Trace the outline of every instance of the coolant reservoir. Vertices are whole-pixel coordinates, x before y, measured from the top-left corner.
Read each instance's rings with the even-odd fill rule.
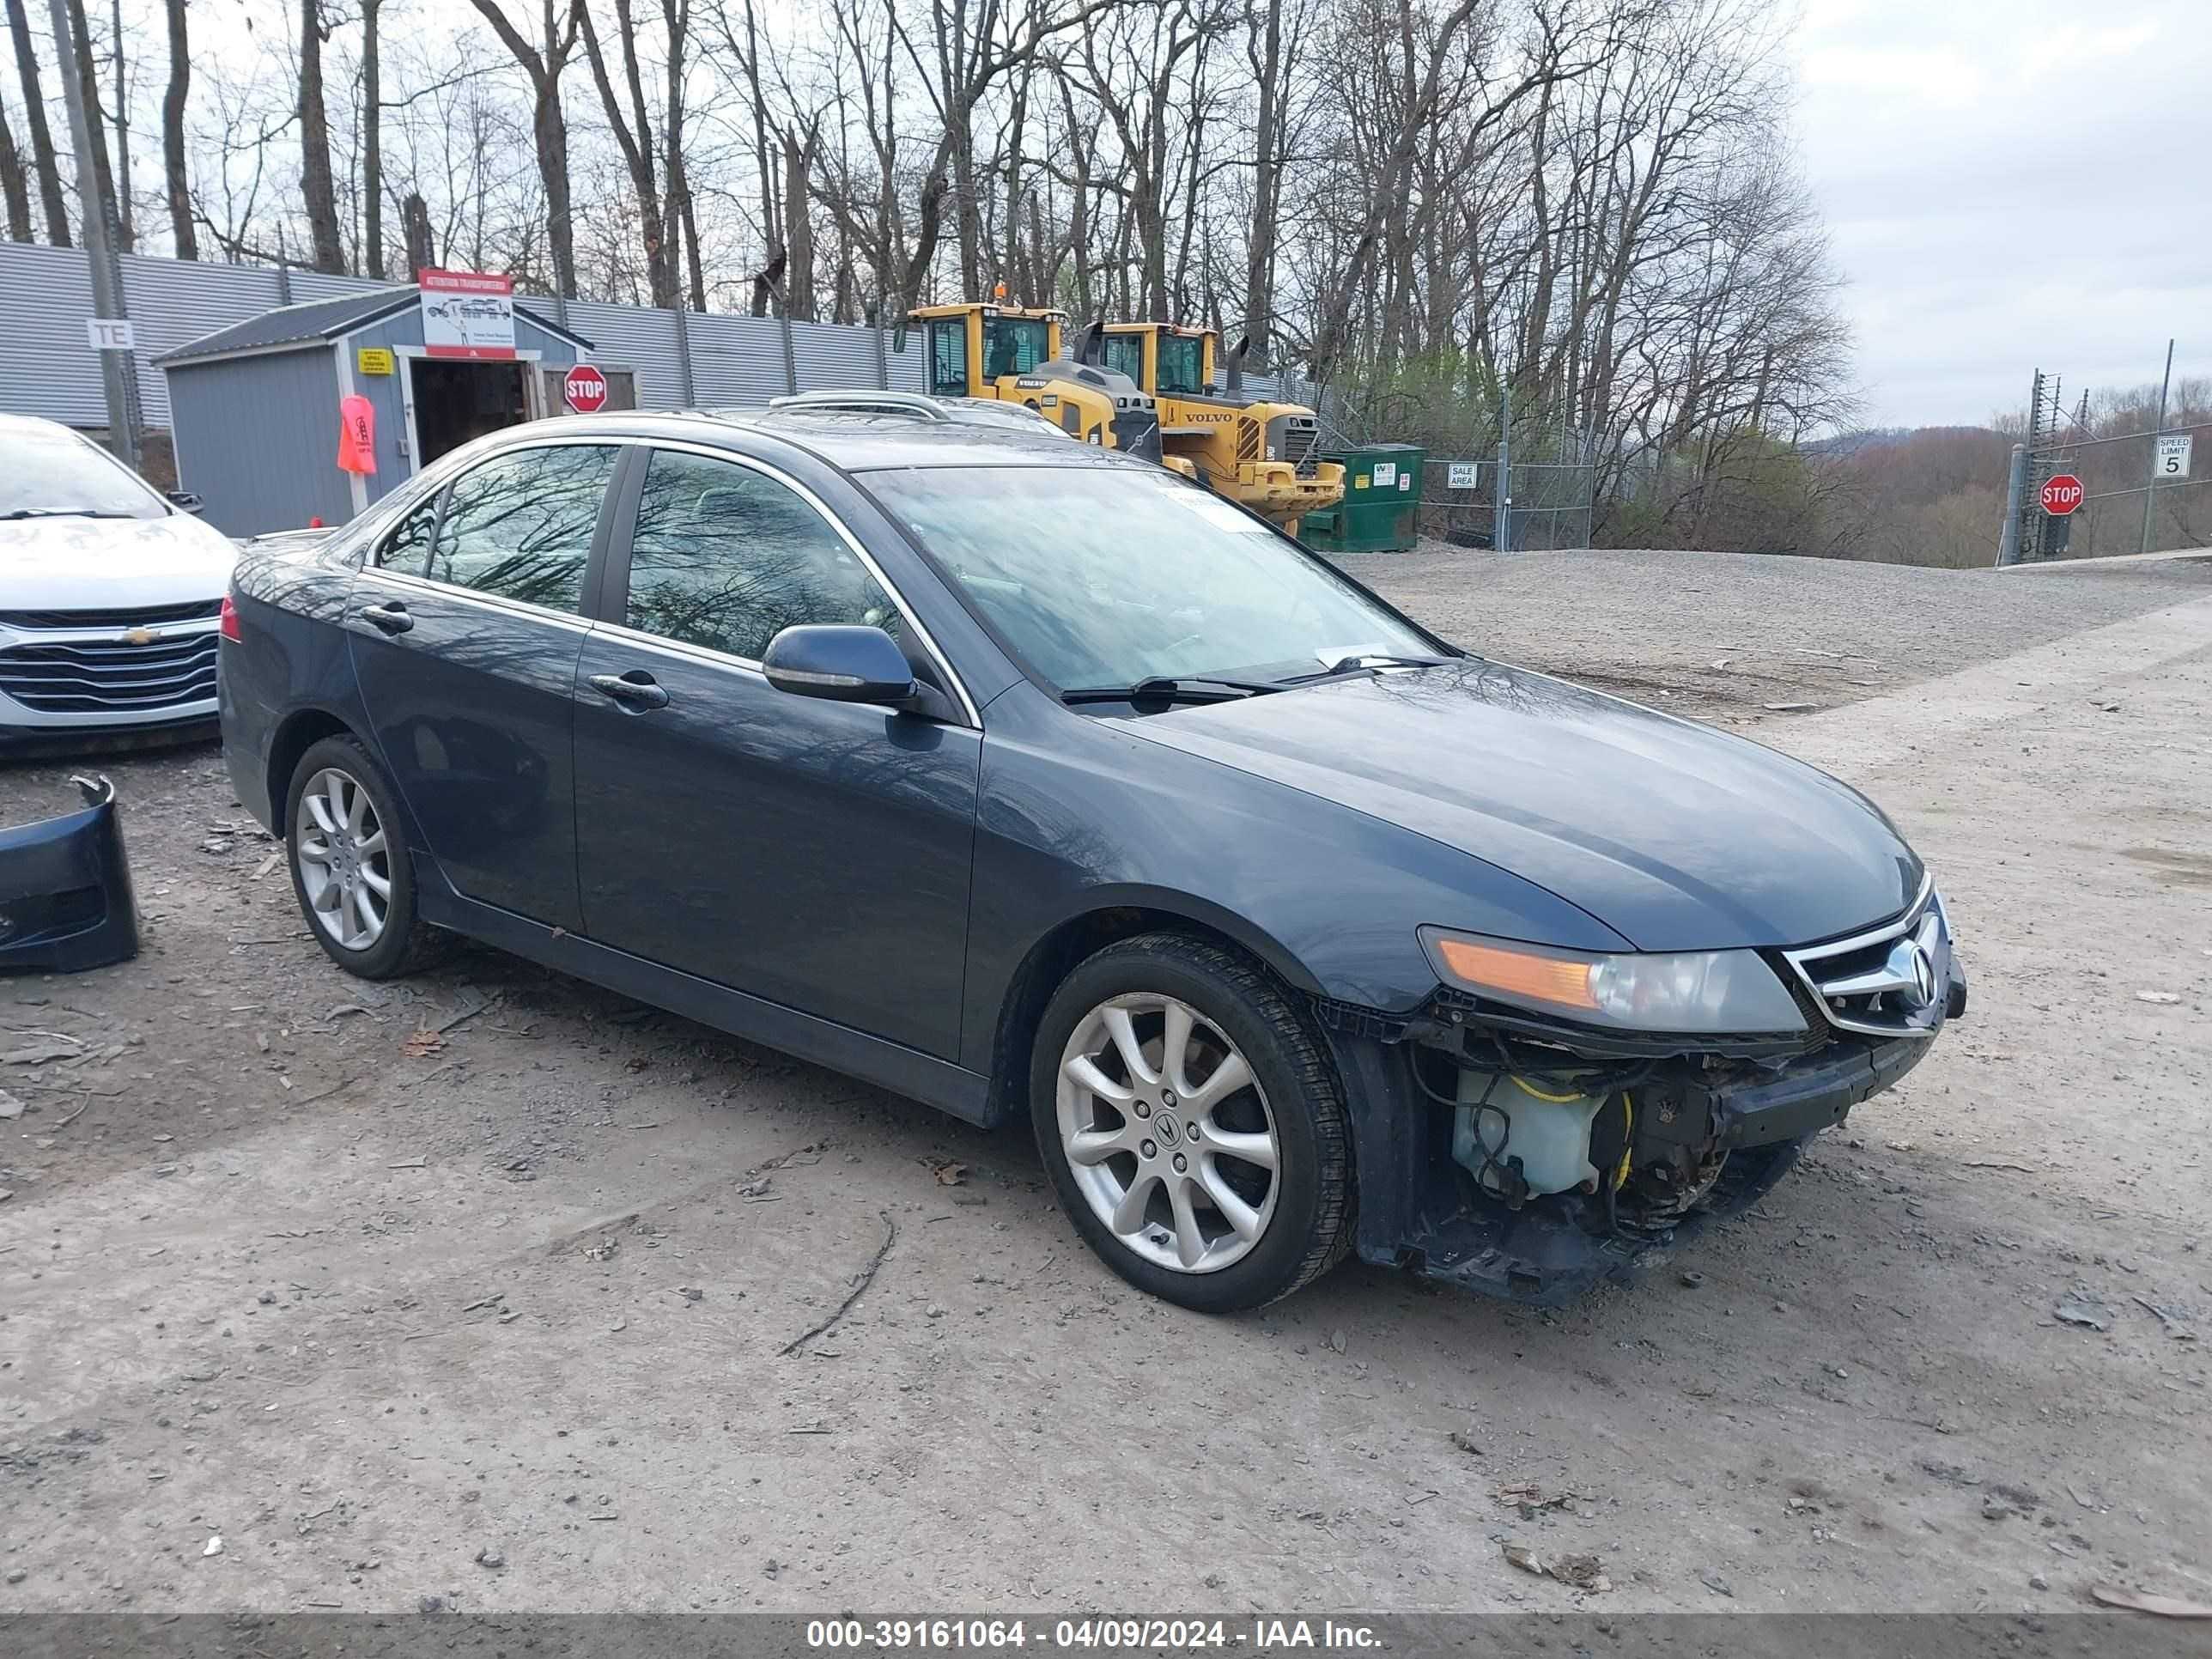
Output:
[[[1494,1168],[1486,1175],[1486,1163],[1517,1167],[1529,1193],[1537,1194],[1561,1192],[1598,1181],[1598,1173],[1589,1159],[1591,1125],[1606,1097],[1577,1093],[1572,1079],[1525,1081],[1515,1075],[1463,1069],[1460,1072],[1452,1147],[1454,1158],[1491,1191],[1505,1196]]]

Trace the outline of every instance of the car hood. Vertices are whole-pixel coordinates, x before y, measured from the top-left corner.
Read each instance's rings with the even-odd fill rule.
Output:
[[[212,527],[187,514],[175,514],[152,520],[110,520],[64,517],[0,521],[0,610],[115,610],[179,604],[217,598],[224,592],[237,552],[234,544]]]
[[[1880,810],[1856,792],[1814,769],[1750,741],[1528,671],[1474,659],[1130,719],[1126,725],[1144,737],[1395,823],[1532,881],[1591,915],[1643,951],[1801,945],[1836,936],[1897,915],[1915,897],[1923,874],[1918,859]]]

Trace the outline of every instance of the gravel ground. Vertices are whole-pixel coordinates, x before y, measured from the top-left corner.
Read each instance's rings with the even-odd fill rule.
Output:
[[[1680,713],[1708,717],[1724,711],[1753,721],[1767,702],[1808,702],[1820,709],[1952,672],[2088,629],[2212,592],[2212,560],[2099,562],[2025,572],[1954,571],[1782,556],[1629,550],[1501,555],[1425,542],[1417,553],[1346,557],[1343,566],[1457,643],[1486,654],[1545,669]]]
[[[307,939],[271,849],[233,802],[211,748],[116,761],[147,928],[145,953],[118,969],[0,987],[0,1086],[24,1104],[0,1139],[0,1610],[350,1610],[882,1609],[2069,1610],[2107,1583],[2212,1602],[2208,1213],[2212,984],[2212,611],[2200,573],[2019,580],[1780,560],[1456,554],[1361,563],[1400,602],[1460,639],[1617,685],[1640,675],[1838,772],[1880,799],[1942,874],[1975,984],[1972,1014],[1900,1088],[1866,1104],[1754,1212],[1643,1275],[1556,1314],[1468,1300],[1355,1266],[1258,1316],[1206,1321],[1131,1294],[1087,1255],[1053,1206],[1024,1131],[988,1133],[484,950],[390,987],[347,980]],[[1589,1595],[1510,1565],[1503,1542],[1596,1556],[1611,1589]],[[0,771],[0,822],[57,810],[64,767]],[[1717,672],[1701,665],[1784,647],[1871,652],[1863,676],[1811,659]],[[876,1261],[872,1279],[833,1330],[788,1352]],[[1768,716],[1774,690],[1848,708]]]

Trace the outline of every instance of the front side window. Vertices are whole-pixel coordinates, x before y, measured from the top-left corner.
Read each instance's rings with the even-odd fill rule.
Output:
[[[942,396],[965,395],[969,390],[966,356],[966,331],[964,320],[957,319],[933,322],[929,326],[931,392]]]
[[[948,572],[975,608],[1044,679],[1060,690],[1124,687],[1151,677],[1292,679],[1355,655],[1434,657],[1438,647],[1414,627],[1267,526],[1206,489],[1152,468],[1024,467],[1018,471],[965,467],[870,472],[864,481]]]
[[[428,573],[433,579],[497,596],[569,611],[580,610],[583,577],[605,491],[620,452],[612,445],[556,445],[521,450],[491,459],[462,474],[451,486]]]
[[[900,617],[890,597],[823,516],[797,493],[773,478],[733,463],[672,451],[655,451],[648,465],[631,545],[627,620],[632,628],[758,662],[776,634],[787,626],[818,623],[864,624],[898,632]]]
[[[1028,373],[1048,358],[1049,352],[1049,325],[1044,320],[998,317],[984,319],[986,376],[992,379]]]
[[[52,517],[159,519],[172,510],[152,489],[110,454],[67,428],[25,422],[0,434],[0,521]]]
[[[1172,335],[1163,332],[1158,340],[1157,393],[1163,396],[1202,395],[1209,392],[1203,377],[1203,338]]]

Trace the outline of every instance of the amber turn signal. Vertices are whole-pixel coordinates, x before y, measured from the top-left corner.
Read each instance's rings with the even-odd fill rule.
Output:
[[[1590,962],[1529,954],[1441,934],[1435,939],[1434,946],[1447,969],[1463,982],[1548,1004],[1595,1010],[1600,1006],[1591,987],[1593,965]]]

